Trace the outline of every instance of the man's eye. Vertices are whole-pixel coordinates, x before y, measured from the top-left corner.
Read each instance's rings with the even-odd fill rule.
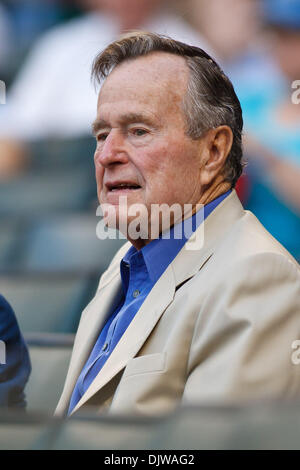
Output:
[[[148,133],[147,132],[145,129],[137,128],[139,129],[134,129],[133,128],[132,133],[135,135],[139,137],[140,136],[142,136]]]
[[[105,141],[105,138],[106,140],[108,134],[106,133],[101,133],[103,134],[98,134],[97,137],[97,141]]]

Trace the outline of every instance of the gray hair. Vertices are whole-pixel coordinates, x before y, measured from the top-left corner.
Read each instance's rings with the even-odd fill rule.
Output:
[[[98,82],[107,77],[113,68],[125,61],[150,54],[152,52],[165,52],[174,54],[185,58],[190,74],[187,91],[182,103],[186,124],[186,133],[193,139],[199,139],[205,131],[227,124],[231,129],[233,134],[233,141],[231,149],[224,166],[224,178],[234,187],[243,170],[242,152],[242,136],[243,122],[241,106],[231,82],[218,65],[205,51],[197,47],[188,45],[165,36],[146,32],[133,32],[124,36],[107,46],[105,50],[98,55],[93,63],[92,76]]]

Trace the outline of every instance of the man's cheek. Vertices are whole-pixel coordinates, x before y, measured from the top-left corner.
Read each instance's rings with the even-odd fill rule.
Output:
[[[95,174],[97,185],[102,184],[104,173],[104,169],[99,163],[95,162]]]
[[[98,198],[100,201],[100,194],[103,188],[103,180],[104,172],[102,168],[96,165],[95,174],[97,186],[97,192]]]

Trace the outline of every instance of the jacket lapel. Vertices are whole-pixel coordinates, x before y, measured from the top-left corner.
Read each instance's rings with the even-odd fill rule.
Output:
[[[171,264],[173,269],[176,287],[178,287],[196,274],[204,265],[213,254],[219,243],[232,228],[233,224],[242,217],[245,212],[234,189],[231,194],[226,197],[203,222],[187,242]]]
[[[96,341],[100,331],[106,319],[111,312],[114,306],[121,300],[122,288],[120,276],[116,274],[111,280],[98,290],[96,295],[84,311],[80,322],[74,344],[73,351],[68,372],[67,377],[62,395],[54,414],[63,414],[68,404],[77,380],[87,360]]]
[[[128,361],[133,358],[137,354],[155,326],[157,322],[165,310],[172,301],[175,293],[175,285],[173,272],[170,265],[153,288],[116,346],[99,373],[72,412],[75,412],[127,365]]]

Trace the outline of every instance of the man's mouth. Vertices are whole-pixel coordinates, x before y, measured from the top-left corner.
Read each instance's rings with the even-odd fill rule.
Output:
[[[141,188],[141,186],[135,183],[127,182],[129,183],[108,183],[106,184],[108,191],[109,192],[128,191],[132,191],[137,190]]]

